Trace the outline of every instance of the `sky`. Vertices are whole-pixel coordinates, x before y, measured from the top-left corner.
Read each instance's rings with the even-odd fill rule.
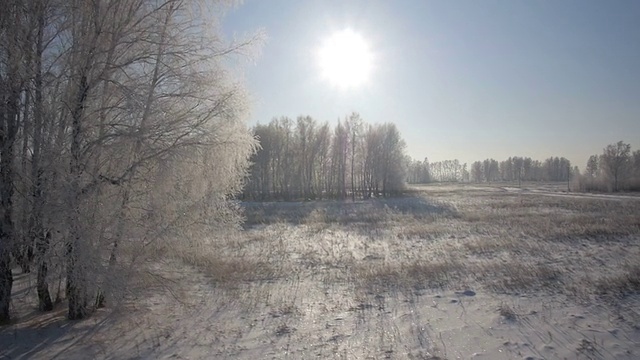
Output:
[[[242,37],[263,29],[267,37],[258,56],[243,67],[244,80],[251,95],[252,110],[250,124],[267,123],[274,117],[308,115],[318,120],[334,123],[355,111],[368,123],[392,122],[397,125],[407,145],[407,153],[414,158],[437,161],[456,158],[467,163],[488,158],[503,160],[510,156],[527,156],[540,160],[553,156],[564,156],[583,169],[589,155],[600,153],[606,145],[622,140],[631,144],[633,150],[640,150],[640,1],[510,1],[457,1],[245,0],[242,4],[227,12],[223,20],[223,30],[227,37]],[[365,84],[344,89],[322,78],[317,52],[329,36],[347,29],[360,35],[370,48],[373,68]]]

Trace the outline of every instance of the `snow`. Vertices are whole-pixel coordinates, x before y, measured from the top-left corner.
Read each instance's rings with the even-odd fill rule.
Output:
[[[219,256],[232,260],[266,259],[276,275],[234,282],[224,281],[214,271],[195,267],[178,260],[164,261],[150,268],[172,286],[149,286],[134,293],[118,308],[102,309],[85,321],[71,322],[64,319],[64,302],[48,315],[35,313],[32,277],[16,273],[13,305],[18,321],[0,329],[0,359],[228,359],[304,359],[308,358],[383,359],[552,359],[559,358],[612,359],[634,359],[640,357],[640,296],[636,293],[611,301],[592,295],[578,296],[597,276],[614,275],[620,262],[631,262],[640,255],[637,233],[604,245],[585,238],[580,244],[568,242],[546,244],[551,253],[535,259],[533,253],[516,255],[528,248],[498,242],[496,233],[484,234],[475,222],[468,223],[454,212],[473,206],[484,206],[493,199],[457,193],[431,200],[428,195],[421,199],[400,199],[342,204],[335,203],[251,204],[247,206],[281,209],[281,215],[302,211],[304,215],[278,221],[265,213],[261,224],[249,226],[233,245],[219,245]],[[490,280],[480,282],[472,272],[514,260],[526,265],[555,266],[566,272],[562,286],[575,286],[575,296],[569,291],[528,288],[518,291],[495,291]],[[368,270],[393,269],[415,262],[446,262],[460,267],[460,272],[440,288],[378,283],[366,277]],[[484,252],[468,253],[474,244],[484,244]],[[333,215],[351,219],[341,224],[332,223]],[[496,253],[484,243],[487,239],[497,241]],[[506,192],[490,189],[485,192],[498,197]],[[588,199],[567,198],[562,201],[592,201]],[[422,230],[435,233],[430,237],[421,236]],[[547,212],[530,213],[544,219]],[[598,260],[604,268],[593,269]],[[557,216],[572,216],[569,210]],[[505,213],[515,213],[514,209],[506,208]],[[513,251],[502,246],[514,246]]]

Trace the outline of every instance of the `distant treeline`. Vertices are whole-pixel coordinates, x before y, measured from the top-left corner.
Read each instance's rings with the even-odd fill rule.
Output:
[[[426,157],[423,161],[415,160],[409,160],[407,167],[407,183],[414,184],[436,182],[478,182],[519,181],[568,181],[572,175],[578,171],[577,167],[572,168],[569,160],[563,157],[551,157],[542,162],[528,157],[519,157],[515,156],[499,162],[494,159],[486,159],[482,161],[474,161],[469,170],[466,163],[461,164],[457,159],[430,163]]]
[[[426,157],[423,161],[408,159],[406,167],[407,183],[414,184],[437,182],[465,182],[538,181],[555,181],[570,182],[570,190],[575,191],[593,191],[606,192],[629,191],[640,191],[640,149],[632,152],[630,144],[621,141],[604,147],[602,154],[589,156],[583,175],[576,166],[572,166],[569,160],[563,157],[550,157],[543,161],[534,160],[528,157],[519,157],[515,156],[499,162],[493,159],[488,159],[473,162],[469,170],[466,163],[462,164],[457,160],[448,160],[430,163]]]
[[[258,124],[253,129],[254,134],[260,142],[260,149],[253,155],[249,178],[242,194],[245,199],[265,200],[270,199],[293,200],[297,199],[356,198],[365,198],[373,196],[387,196],[401,191],[405,183],[405,144],[395,124],[390,123],[370,125],[364,122],[356,112],[331,127],[327,122],[319,123],[309,116],[300,116],[295,121],[287,117],[275,118],[267,125]]]

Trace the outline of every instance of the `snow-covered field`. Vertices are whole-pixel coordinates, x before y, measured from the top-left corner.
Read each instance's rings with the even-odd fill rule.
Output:
[[[272,358],[279,359],[338,358],[361,359],[636,359],[640,357],[640,198],[566,194],[550,185],[540,188],[447,185],[415,187],[408,197],[350,202],[245,203],[247,222],[243,233],[214,242],[215,252],[154,264],[149,270],[163,280],[141,288],[116,309],[103,309],[81,323],[64,320],[64,302],[51,314],[41,315],[34,311],[33,278],[16,272],[14,311],[18,319],[14,324],[0,328],[0,359],[147,359]]]

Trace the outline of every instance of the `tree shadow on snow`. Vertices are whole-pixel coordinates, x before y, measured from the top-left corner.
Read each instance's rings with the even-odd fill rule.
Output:
[[[251,228],[257,225],[267,225],[277,223],[288,223],[294,225],[319,223],[347,225],[352,224],[367,224],[384,226],[384,223],[394,219],[402,221],[403,217],[411,217],[418,220],[446,216],[457,216],[456,210],[448,205],[432,201],[420,196],[410,194],[403,196],[352,201],[350,200],[328,200],[297,202],[245,202],[241,203],[246,216],[245,229]]]
[[[79,322],[66,320],[66,307],[58,305],[52,312],[44,313],[34,310],[16,319],[14,323],[0,328],[0,359],[34,359],[47,358],[51,359],[84,358],[94,358],[98,355],[95,348],[91,349],[81,349],[88,339],[105,323],[106,319],[99,321],[89,319]],[[73,347],[76,353],[74,357],[66,351]]]

